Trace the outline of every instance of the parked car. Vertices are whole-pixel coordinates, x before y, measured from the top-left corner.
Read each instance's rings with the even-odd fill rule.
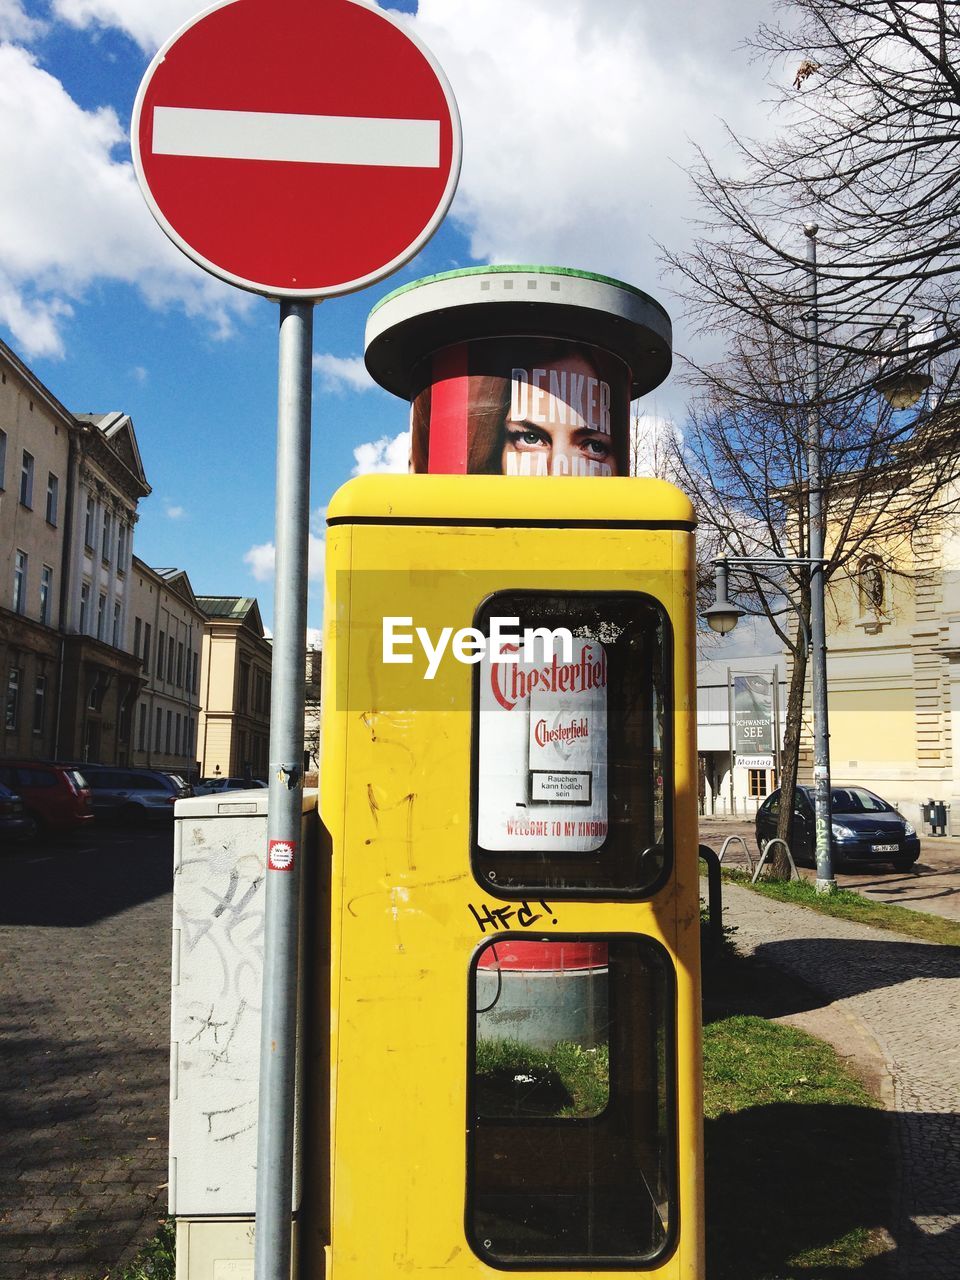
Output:
[[[22,797],[3,784],[0,784],[0,849],[31,839],[37,833],[37,822],[25,807]]]
[[[77,829],[93,821],[94,815],[90,802],[90,794],[84,775],[75,767],[58,763],[40,762],[1,761],[0,766],[0,783],[14,791],[22,798],[26,810],[42,829],[53,831],[65,831]]]
[[[84,774],[89,786],[93,811],[99,817],[129,822],[151,819],[173,819],[175,800],[190,796],[193,790],[181,779],[159,770],[84,764]]]
[[[262,780],[239,777],[217,777],[201,778],[195,787],[195,793],[199,794],[250,789],[260,789],[265,788],[269,785]]]
[[[914,827],[901,816],[891,804],[861,786],[831,789],[832,827],[832,857],[836,868],[857,863],[890,862],[896,871],[907,871],[920,857],[920,842]],[[798,864],[815,865],[815,845],[814,788],[798,786],[795,796],[793,834],[791,853]],[[760,848],[776,835],[781,792],[777,790],[761,805],[756,817],[756,837]]]

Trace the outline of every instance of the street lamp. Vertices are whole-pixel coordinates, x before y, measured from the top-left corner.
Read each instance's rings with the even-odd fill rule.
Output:
[[[831,835],[832,825],[827,690],[827,655],[825,621],[825,518],[821,477],[822,443],[820,413],[820,372],[818,286],[816,239],[819,227],[813,222],[803,226],[807,240],[808,306],[804,321],[810,356],[805,377],[806,423],[805,447],[807,480],[808,552],[807,559],[775,558],[757,559],[724,557],[716,561],[717,600],[703,614],[712,629],[722,634],[732,631],[744,611],[728,600],[728,565],[739,565],[753,570],[763,564],[808,565],[810,573],[810,628],[806,638],[812,674],[814,749],[816,892],[829,893],[836,888],[832,859]],[[876,380],[875,387],[896,410],[912,407],[933,383],[929,374],[897,370]],[[909,355],[909,317],[902,318],[898,325],[897,354]]]
[[[810,652],[813,692],[816,884],[816,892],[830,893],[837,887],[832,862],[831,831],[832,826],[826,658],[824,550],[824,514],[822,498],[821,455],[819,328],[816,241],[818,225],[808,222],[804,227],[807,244],[808,289],[809,309],[805,318],[808,345],[811,353],[806,374],[807,430],[806,442],[808,505],[808,541],[810,565]]]

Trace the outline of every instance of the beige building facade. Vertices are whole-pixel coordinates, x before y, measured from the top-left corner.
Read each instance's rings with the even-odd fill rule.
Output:
[[[200,711],[200,659],[205,617],[198,605],[186,572],[175,568],[152,569],[134,555],[129,580],[130,650],[141,662],[142,685],[135,708],[130,762],[135,765],[173,771],[189,778],[198,776],[197,735]]]
[[[272,648],[265,635],[256,598],[200,596],[196,601],[205,618],[200,669],[200,696],[201,706],[198,751],[201,776],[249,776],[266,780],[268,765],[270,692]]]
[[[48,756],[55,752],[57,739],[56,711],[64,644],[59,633],[63,584],[67,482],[73,449],[73,417],[4,344],[0,344],[0,673],[4,690],[4,714],[0,723],[0,754],[6,758]]]
[[[916,540],[908,553],[901,548],[894,558],[882,547],[865,546],[850,574],[831,583],[827,600],[829,716],[831,774],[834,785],[858,784],[880,793],[920,829],[921,805],[932,799],[952,806],[954,830],[960,830],[960,754],[954,748],[953,729],[960,726],[960,529],[947,529],[938,535]],[[812,773],[812,725],[807,708],[801,752],[801,779]]]

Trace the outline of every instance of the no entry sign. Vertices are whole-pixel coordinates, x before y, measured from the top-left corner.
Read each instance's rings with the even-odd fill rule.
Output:
[[[444,74],[428,50],[388,14],[353,0],[225,0],[189,22],[163,46],[147,71],[135,102],[131,132],[134,164],[143,193],[158,223],[179,248],[205,269],[235,285],[270,296],[309,299],[345,293],[376,281],[411,258],[436,230],[452,199],[459,172],[461,146],[457,106]]]

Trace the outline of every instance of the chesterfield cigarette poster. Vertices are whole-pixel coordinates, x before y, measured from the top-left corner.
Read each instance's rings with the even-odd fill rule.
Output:
[[[607,836],[607,661],[603,644],[593,639],[573,638],[572,652],[526,662],[496,663],[485,657],[480,669],[478,789],[478,834],[480,847],[489,850],[593,852],[602,846]]]

